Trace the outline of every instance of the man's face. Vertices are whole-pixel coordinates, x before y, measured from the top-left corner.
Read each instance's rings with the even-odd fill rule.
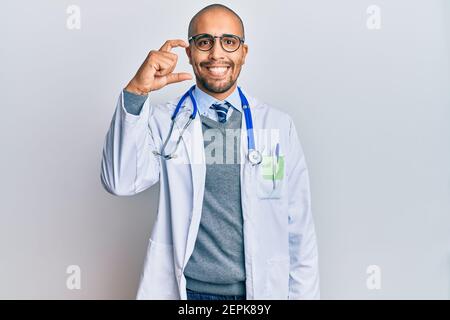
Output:
[[[186,48],[186,52],[189,58],[189,62],[193,67],[196,78],[199,85],[208,91],[215,93],[222,93],[227,91],[234,86],[239,75],[248,50],[248,46],[244,44],[240,45],[239,49],[233,52],[227,52],[222,47],[219,38],[216,38],[214,46],[208,51],[202,51],[197,48],[192,40],[190,46]],[[215,36],[220,36],[224,34],[231,34],[243,37],[242,30],[238,19],[228,12],[221,10],[211,10],[198,17],[193,35],[206,33]]]

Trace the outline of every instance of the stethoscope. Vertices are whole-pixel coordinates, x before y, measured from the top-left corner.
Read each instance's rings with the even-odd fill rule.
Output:
[[[171,121],[172,123],[167,137],[162,147],[160,152],[153,151],[153,153],[167,160],[173,159],[177,156],[175,153],[182,138],[184,132],[190,124],[195,118],[198,112],[197,104],[192,91],[196,88],[194,84],[180,99],[171,117]],[[248,160],[253,165],[259,165],[262,161],[262,154],[255,148],[255,144],[253,128],[252,117],[248,101],[238,86],[238,90],[241,101],[241,103],[244,113],[247,131],[248,151]],[[173,152],[169,154],[165,154],[165,148],[172,134],[176,118],[183,103],[188,97],[190,97],[193,107],[192,112],[188,120],[182,129],[178,138]]]

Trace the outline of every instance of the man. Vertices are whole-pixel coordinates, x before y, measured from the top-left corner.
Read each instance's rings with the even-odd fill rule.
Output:
[[[122,92],[104,145],[101,178],[106,189],[116,195],[134,195],[160,181],[160,199],[157,218],[153,228],[138,292],[137,299],[205,299],[209,300],[274,299],[319,299],[318,261],[315,234],[310,203],[309,179],[304,155],[292,120],[288,115],[257,100],[238,88],[237,81],[248,51],[242,20],[233,10],[215,3],[200,10],[190,21],[188,33],[189,43],[179,40],[169,40],[158,51],[152,50],[135,75]],[[180,98],[163,105],[150,105],[148,94],[169,84],[192,79],[189,73],[173,73],[178,58],[170,49],[183,46],[195,73],[196,85],[192,92],[192,97],[185,100],[176,118],[171,119]],[[252,131],[260,159],[252,162],[248,156]],[[251,126],[242,95],[248,99],[254,130],[246,130]],[[196,101],[198,116],[190,119]]]

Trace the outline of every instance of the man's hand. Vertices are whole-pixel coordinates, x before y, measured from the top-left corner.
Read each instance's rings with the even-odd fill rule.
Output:
[[[167,40],[159,50],[151,50],[143,63],[140,67],[135,75],[125,88],[125,90],[137,94],[144,95],[152,91],[158,90],[169,84],[192,79],[192,76],[188,73],[173,73],[177,63],[178,57],[175,53],[170,52],[171,49],[177,47],[183,47],[185,48],[189,46],[186,42],[180,39],[175,40]]]

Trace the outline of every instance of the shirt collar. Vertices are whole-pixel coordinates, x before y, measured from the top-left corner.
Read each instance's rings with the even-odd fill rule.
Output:
[[[205,92],[196,86],[193,92],[195,99],[197,103],[198,110],[200,114],[205,115],[208,111],[211,105],[215,103],[224,103],[225,101],[229,103],[236,109],[241,112],[242,112],[241,100],[236,86],[235,90],[224,100],[219,100]]]

